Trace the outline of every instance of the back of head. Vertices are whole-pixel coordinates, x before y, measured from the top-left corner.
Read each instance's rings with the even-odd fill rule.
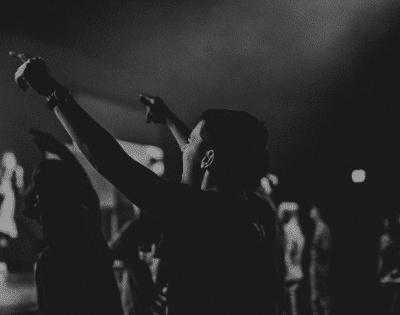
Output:
[[[82,209],[81,205],[87,205],[87,208],[93,209],[92,219],[96,221],[100,219],[100,213],[98,210],[98,198],[88,178],[84,178],[81,173],[76,171],[73,166],[66,162],[61,160],[43,160],[37,165],[32,174],[30,183],[25,196],[25,216],[38,220],[39,212],[44,215],[55,220],[62,220],[71,221],[80,220],[87,216]],[[64,211],[67,206],[69,211]]]
[[[200,133],[201,137],[206,148],[213,149],[215,153],[213,172],[222,179],[241,187],[245,189],[254,190],[258,188],[261,178],[267,174],[269,165],[269,155],[267,148],[269,133],[263,122],[261,122],[255,117],[246,112],[227,109],[210,109],[203,112],[200,118],[205,121],[204,125]]]

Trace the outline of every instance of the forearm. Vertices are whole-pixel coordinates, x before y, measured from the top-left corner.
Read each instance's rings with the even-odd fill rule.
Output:
[[[144,198],[147,190],[154,186],[154,178],[159,178],[153,172],[131,158],[125,152],[114,137],[96,121],[82,108],[71,98],[67,103],[61,103],[54,108],[54,112],[70,136],[94,168],[124,194],[134,203],[140,204],[140,200],[137,200],[137,195],[142,194]],[[125,193],[132,191],[137,191],[134,195]]]
[[[188,144],[188,139],[190,135],[191,131],[175,114],[172,113],[167,116],[166,120],[166,124],[168,128],[169,128],[178,144],[182,152],[187,142]]]
[[[134,204],[143,209],[154,218],[159,219],[166,212],[164,208],[171,196],[171,192],[167,183],[153,172],[133,159],[124,151],[115,138],[78,105],[73,99],[54,108],[55,113],[66,130],[95,169],[105,178],[109,181]]]
[[[70,136],[93,166],[100,172],[104,167],[109,166],[109,162],[117,158],[123,154],[123,150],[114,137],[97,122],[71,98],[65,103],[61,103],[54,108],[54,112]]]
[[[154,210],[167,205],[175,199],[175,194],[179,195],[180,189],[176,186],[172,185],[141,164],[130,157],[119,144],[115,138],[78,105],[64,88],[50,75],[47,67],[41,58],[21,54],[11,53],[19,58],[23,63],[15,74],[15,80],[19,87],[25,90],[30,86],[40,95],[49,99],[48,107],[53,110],[65,129],[76,144],[95,169],[112,184],[134,204],[151,212],[159,218],[161,210]]]

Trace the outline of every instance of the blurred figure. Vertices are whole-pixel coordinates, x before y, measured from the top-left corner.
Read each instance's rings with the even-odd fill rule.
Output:
[[[395,214],[385,218],[383,222],[384,228],[380,241],[380,256],[378,268],[378,273],[381,278],[385,276],[389,273],[394,269],[400,267],[399,263],[400,261],[399,257],[400,241],[400,215]]]
[[[65,146],[49,134],[33,130],[34,140],[43,153],[48,152],[58,154],[60,160],[44,160],[37,165],[32,174],[25,198],[26,206],[24,213],[27,217],[36,220],[42,228],[44,237],[35,271],[39,311],[44,315],[64,314],[73,315],[100,314],[109,315],[114,314],[123,315],[118,288],[112,267],[113,261],[110,251],[100,229],[100,219],[99,200],[84,170]]]
[[[277,290],[278,290],[277,295],[277,314],[283,314],[284,310],[285,290],[284,291],[285,283],[286,268],[285,259],[285,234],[283,228],[282,222],[280,221],[278,208],[273,200],[273,194],[274,188],[278,185],[279,181],[277,176],[273,174],[268,174],[261,179],[260,186],[256,192],[257,195],[266,202],[273,211],[275,219],[276,231],[276,236],[274,244],[275,267],[277,271],[277,281],[278,285]]]
[[[380,277],[382,286],[383,306],[385,308],[383,314],[395,315],[400,313],[400,214],[392,214],[392,215],[384,219],[384,230],[381,239],[380,256],[378,269],[378,273]]]
[[[299,301],[298,292],[303,278],[302,261],[302,257],[305,243],[305,239],[299,224],[298,211],[298,204],[293,202],[282,202],[279,206],[279,217],[283,225],[284,237],[284,253],[286,270],[285,277],[285,307],[284,311],[285,315],[299,315],[298,306],[298,299]]]
[[[167,263],[168,283],[167,301],[169,315],[198,315],[242,313],[251,315],[272,314],[276,311],[276,278],[273,249],[276,230],[273,215],[265,210],[265,204],[258,199],[257,203],[248,198],[246,192],[255,190],[259,185],[261,177],[267,173],[269,160],[266,154],[269,135],[268,128],[254,116],[246,112],[226,109],[211,109],[203,112],[195,128],[181,138],[183,171],[180,183],[174,183],[158,176],[126,154],[114,137],[77,104],[72,95],[51,75],[42,59],[20,54],[11,54],[18,56],[23,63],[16,72],[15,79],[20,88],[25,90],[30,86],[39,94],[48,99],[48,108],[54,112],[66,130],[96,170],[108,180],[133,203],[161,224],[163,229],[164,254],[161,259]],[[162,120],[170,125],[175,116],[168,110]]]
[[[21,167],[17,165],[16,156],[11,152],[6,152],[3,156],[1,161],[0,170],[0,193],[2,201],[0,204],[0,233],[7,235],[12,238],[17,238],[18,232],[14,217],[15,214],[16,200],[15,192],[13,188],[13,181],[17,180],[17,184],[19,184],[22,188],[23,182],[21,184],[21,176],[23,176],[23,171]]]
[[[328,280],[331,252],[331,230],[321,216],[319,209],[317,207],[313,207],[310,212],[310,218],[315,222],[315,230],[311,248],[310,273],[311,295],[311,302],[313,315],[330,315],[330,296],[328,290]]]
[[[161,232],[153,220],[141,212],[139,217],[127,222],[121,229],[116,236],[110,243],[110,248],[113,256],[116,261],[116,265],[119,275],[119,283],[124,315],[161,315],[166,313],[165,304],[165,299],[161,296],[162,288],[158,288],[154,275],[156,271],[151,269],[150,261],[146,261],[141,253],[144,252],[149,253],[154,247],[153,245],[160,241]]]
[[[24,217],[23,213],[24,203],[23,199],[25,187],[24,178],[24,170],[22,166],[18,164],[17,160],[12,152],[6,152],[3,156],[0,166],[0,260],[5,263],[10,274],[15,274],[29,272],[33,271],[34,262],[36,262],[37,258],[36,248],[42,237],[40,229],[35,222]]]

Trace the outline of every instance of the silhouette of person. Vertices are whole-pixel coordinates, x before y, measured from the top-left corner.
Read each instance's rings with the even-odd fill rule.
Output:
[[[268,141],[268,130],[257,118],[245,112],[226,109],[210,109],[202,114],[199,122],[185,141],[182,154],[183,170],[181,183],[175,183],[161,178],[128,156],[114,138],[76,103],[67,89],[51,76],[43,60],[20,54],[23,65],[17,70],[15,80],[23,90],[30,86],[39,94],[48,98],[48,106],[56,115],[73,140],[96,169],[133,203],[162,224],[164,236],[164,254],[162,258],[168,268],[168,291],[167,299],[169,315],[188,314],[270,314],[276,311],[275,290],[276,276],[273,255],[275,228],[274,216],[264,210],[265,203],[257,203],[246,195],[246,191],[254,189],[267,170],[266,148]]]
[[[44,236],[35,270],[35,277],[39,310],[41,314],[63,314],[67,315],[94,314],[123,314],[119,293],[113,269],[113,260],[109,249],[100,229],[100,219],[99,200],[86,173],[67,148],[51,135],[33,129],[34,141],[42,151],[57,153],[61,159],[45,159],[38,164],[33,172],[26,192],[24,213],[26,217],[36,220],[40,224]]]
[[[318,208],[317,207],[313,207],[310,212],[310,218],[315,222],[315,230],[311,248],[310,271],[311,297],[311,302],[313,313],[315,315],[322,314],[326,315],[330,314],[330,295],[328,289],[328,278],[330,265],[331,249],[331,232],[329,227],[322,217]]]
[[[166,310],[158,288],[148,263],[140,256],[141,250],[151,251],[152,245],[158,243],[162,233],[153,220],[141,212],[139,217],[127,222],[120,230],[116,236],[109,242],[113,257],[121,263],[120,269],[122,274],[120,284],[122,303],[125,315],[146,315],[165,314]]]
[[[276,175],[265,173],[261,180],[256,180],[252,186],[246,193],[247,197],[258,203],[256,196],[260,198],[264,203],[265,211],[271,215],[270,220],[274,217],[275,221],[276,236],[274,243],[274,253],[275,267],[277,279],[276,288],[274,294],[277,305],[276,314],[282,314],[283,310],[284,294],[284,277],[285,273],[284,250],[284,237],[282,227],[278,220],[278,210],[274,202],[271,197],[273,191],[272,187],[277,186],[279,181]],[[178,144],[182,152],[184,151],[187,143],[187,139],[191,132],[184,122],[181,121],[169,108],[161,98],[152,96],[147,94],[141,94],[140,100],[146,107],[146,119],[147,123],[163,124],[168,127]],[[165,269],[162,260],[160,263],[161,277]],[[268,154],[264,159],[269,160]]]
[[[305,244],[305,238],[299,224],[298,213],[298,204],[293,202],[282,202],[279,206],[279,217],[283,225],[285,250],[285,263],[286,267],[285,282],[285,288],[286,294],[285,313],[287,315],[298,315],[298,290],[303,278],[302,261],[303,252]]]
[[[0,204],[0,232],[9,236],[12,238],[18,238],[18,232],[16,224],[14,218],[16,203],[16,198],[14,190],[12,181],[15,180],[15,173],[17,166],[17,162],[14,154],[10,152],[7,152],[3,155],[0,168],[4,170],[0,173],[0,194],[2,197],[2,201]]]
[[[384,219],[384,232],[381,236],[381,249],[378,273],[379,274],[382,287],[383,305],[385,309],[382,313],[391,315],[398,314],[400,310],[400,216],[397,212]]]

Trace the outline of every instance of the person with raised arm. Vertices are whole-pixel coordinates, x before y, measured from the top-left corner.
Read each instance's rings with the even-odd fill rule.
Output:
[[[35,270],[35,280],[37,291],[37,301],[40,314],[47,315],[85,315],[89,314],[110,315],[123,315],[119,292],[113,269],[113,260],[105,239],[101,232],[99,200],[87,174],[79,163],[63,144],[51,135],[37,130],[31,130],[32,136],[45,157],[46,152],[56,153],[60,159],[44,159],[35,167],[26,191],[24,215],[28,218],[35,220],[40,226],[43,232],[43,239],[39,248],[39,255]]]
[[[284,290],[284,279],[285,267],[284,258],[283,231],[277,216],[278,212],[277,208],[272,200],[269,196],[272,190],[269,186],[268,192],[262,185],[266,180],[269,185],[277,185],[278,180],[276,176],[271,174],[268,174],[261,179],[259,188],[254,191],[247,191],[246,193],[247,197],[255,199],[258,197],[265,202],[265,211],[270,211],[270,214],[274,214],[275,220],[276,231],[274,257],[275,261],[275,266],[278,279],[276,296],[277,314],[283,314]],[[186,144],[187,144],[190,133],[190,128],[175,115],[160,97],[152,96],[144,93],[140,95],[140,100],[146,108],[146,123],[162,124],[168,127],[183,153]],[[163,266],[162,259],[159,265]],[[166,269],[160,268],[162,272]],[[258,186],[256,182],[254,186]]]
[[[226,109],[211,109],[204,112],[195,128],[191,131],[186,142],[181,146],[183,166],[181,183],[175,183],[161,178],[128,156],[120,146],[116,139],[75,102],[72,95],[51,75],[42,59],[21,54],[17,56],[24,62],[16,72],[15,79],[18,85],[25,90],[30,86],[39,94],[47,98],[48,108],[54,112],[68,133],[94,167],[133,203],[162,224],[164,236],[164,260],[168,267],[168,287],[167,306],[169,315],[247,314],[251,315],[276,314],[276,278],[273,257],[273,243],[275,235],[275,224],[273,216],[263,210],[264,204],[247,197],[245,191],[254,189],[267,171],[266,147],[268,142],[268,130],[257,118],[246,112]]]
[[[0,233],[5,234],[14,239],[18,237],[18,230],[15,221],[15,217],[14,217],[16,205],[16,192],[13,183],[16,179],[16,172],[17,164],[15,156],[12,152],[6,152],[2,157],[0,163],[0,198],[1,196],[0,205]]]
[[[190,128],[175,115],[168,107],[162,99],[158,97],[154,97],[147,94],[140,94],[140,100],[146,107],[147,111],[146,115],[146,119],[147,123],[153,123],[157,124],[161,123],[167,126],[173,135],[179,146],[182,152],[188,142],[189,137],[191,132]]]

